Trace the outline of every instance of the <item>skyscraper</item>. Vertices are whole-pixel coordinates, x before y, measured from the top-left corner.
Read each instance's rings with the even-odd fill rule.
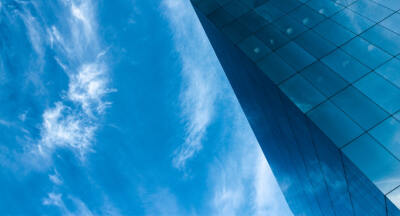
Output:
[[[353,215],[400,215],[400,57],[400,1],[394,0],[192,0],[193,5],[215,51],[292,211],[296,215],[334,215],[338,216]]]

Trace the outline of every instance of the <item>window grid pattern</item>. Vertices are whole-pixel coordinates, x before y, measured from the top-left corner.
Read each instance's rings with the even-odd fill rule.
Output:
[[[392,202],[400,207],[400,182],[390,185],[383,183],[397,177],[395,173],[400,173],[400,73],[400,1],[381,0],[210,0],[192,0],[193,4],[198,8],[272,80],[300,110],[308,116],[377,186]],[[387,160],[376,162],[374,169],[385,169],[385,165],[399,169],[386,172],[374,173],[369,166],[364,166],[365,159],[357,159],[357,155],[362,155],[366,152],[362,145],[358,148],[353,148],[360,140],[381,151],[382,155],[369,155],[369,160],[377,159],[381,156]]]

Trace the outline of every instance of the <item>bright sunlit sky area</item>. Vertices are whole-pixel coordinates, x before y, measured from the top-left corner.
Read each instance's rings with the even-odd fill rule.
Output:
[[[291,214],[262,152],[190,3],[189,0],[127,0],[102,1],[80,0],[24,1],[0,0],[0,215],[274,215],[285,216]]]

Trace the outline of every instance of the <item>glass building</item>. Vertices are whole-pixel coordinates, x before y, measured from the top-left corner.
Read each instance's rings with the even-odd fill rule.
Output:
[[[193,5],[214,49],[270,165],[292,211],[296,215],[334,215],[338,216],[355,215],[400,215],[400,56],[400,0],[192,0]]]

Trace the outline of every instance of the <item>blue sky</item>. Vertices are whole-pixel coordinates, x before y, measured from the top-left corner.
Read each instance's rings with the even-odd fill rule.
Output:
[[[97,1],[83,0],[23,1],[0,0],[0,163],[0,215],[290,215],[288,208],[253,134],[189,2],[181,0],[141,1]]]

